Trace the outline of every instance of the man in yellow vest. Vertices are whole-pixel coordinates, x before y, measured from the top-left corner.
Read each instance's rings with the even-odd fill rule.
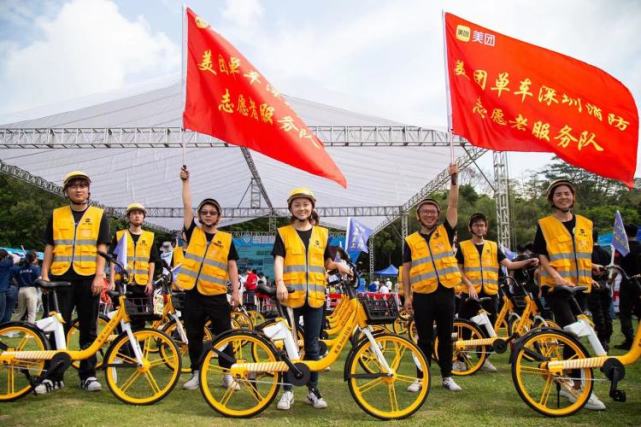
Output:
[[[500,265],[510,270],[514,270],[530,266],[538,266],[538,259],[531,259],[513,262],[508,259],[496,242],[485,240],[488,229],[488,221],[485,215],[481,213],[475,213],[470,217],[468,228],[472,236],[470,240],[461,241],[456,256],[461,271],[464,285],[463,293],[474,299],[481,297],[487,297],[492,298],[483,302],[482,306],[489,314],[490,321],[494,324],[497,315],[499,286],[498,281]],[[477,314],[478,303],[464,303],[461,308],[460,318],[469,319]],[[496,372],[496,368],[487,358],[482,369],[492,372]]]
[[[72,171],[63,178],[63,191],[70,204],[54,210],[45,230],[45,248],[42,269],[42,278],[46,280],[71,282],[71,288],[58,288],[57,293],[60,311],[65,322],[65,333],[71,324],[73,310],[76,309],[79,322],[79,343],[81,348],[87,348],[96,338],[99,297],[103,287],[105,272],[105,259],[98,255],[97,251],[105,252],[109,243],[109,222],[102,209],[89,205],[91,180],[84,171]],[[102,388],[96,377],[96,356],[80,362],[79,374],[81,387],[88,391],[98,391]],[[63,387],[63,372],[58,372],[36,387],[35,392],[41,394]]]
[[[239,278],[237,264],[238,256],[231,234],[217,229],[222,213],[220,205],[215,199],[206,198],[199,204],[197,211],[199,226],[195,221],[192,209],[192,199],[189,179],[191,175],[184,165],[180,172],[184,213],[184,230],[187,244],[182,265],[176,281],[177,286],[186,291],[183,315],[188,341],[188,347],[192,372],[191,378],[183,384],[183,389],[194,390],[199,388],[199,373],[203,350],[204,326],[211,319],[211,330],[216,335],[231,329],[231,308],[227,298],[227,282],[231,282],[232,288],[231,305],[241,305],[239,290]],[[239,389],[240,387],[228,373],[223,376],[223,387],[228,388]],[[220,367],[229,368],[232,364],[220,357]],[[227,348],[224,352],[233,357],[232,348]]]
[[[542,295],[554,314],[555,320],[561,327],[576,322],[576,316],[580,313],[567,293],[555,292],[556,286],[586,286],[588,294],[592,285],[592,276],[593,226],[592,221],[580,215],[573,214],[576,192],[574,185],[567,179],[559,179],[552,182],[547,189],[547,199],[553,211],[552,215],[539,219],[534,240],[534,251],[538,254],[541,265],[541,276]],[[593,392],[584,407],[595,410],[604,410],[605,406]],[[573,391],[561,388],[560,395],[570,400],[575,399]],[[572,354],[564,350],[564,357],[570,357]],[[575,386],[579,386],[581,381],[575,381]]]
[[[327,229],[311,223],[311,218],[316,202],[314,194],[308,188],[301,187],[291,190],[288,199],[288,207],[291,214],[291,224],[278,229],[272,253],[274,257],[274,274],[278,299],[285,305],[294,311],[294,320],[303,316],[305,356],[306,360],[318,360],[320,353],[319,337],[321,330],[325,302],[326,280],[326,270],[338,269],[341,274],[352,274],[346,264],[334,262],[328,248],[329,238]],[[317,409],[327,408],[327,403],[318,391],[318,372],[312,372],[308,388],[307,402]],[[282,410],[289,410],[294,401],[294,395],[291,386],[286,385],[276,408]],[[287,287],[292,287],[295,291],[289,294]]]
[[[146,210],[142,204],[133,202],[127,207],[126,216],[129,222],[128,229],[117,230],[111,243],[110,252],[113,254],[119,242],[124,236],[126,244],[127,263],[125,267],[129,275],[129,286],[127,291],[132,293],[132,298],[138,301],[143,298],[152,296],[153,290],[153,280],[156,262],[160,260],[159,253],[154,241],[155,236],[153,232],[142,229],[146,214]],[[145,324],[144,320],[134,319],[131,323],[133,331],[144,328]],[[116,282],[115,267],[112,263],[110,274],[110,288],[114,290]]]
[[[406,237],[402,270],[402,275],[405,297],[405,309],[414,311],[414,318],[419,338],[418,345],[431,363],[433,333],[433,325],[436,324],[439,341],[438,354],[443,388],[452,391],[462,390],[451,377],[452,365],[452,341],[451,337],[455,312],[455,298],[454,287],[461,284],[461,276],[453,250],[452,244],[458,217],[457,209],[458,201],[458,166],[450,163],[449,170],[451,181],[446,218],[443,224],[439,224],[440,204],[432,198],[424,199],[418,203],[416,210],[417,219],[421,225],[420,230]],[[418,380],[408,386],[408,391],[417,393],[420,389],[420,384]]]

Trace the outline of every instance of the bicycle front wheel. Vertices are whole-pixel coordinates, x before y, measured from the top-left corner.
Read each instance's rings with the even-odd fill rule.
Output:
[[[430,381],[429,367],[422,351],[413,343],[405,338],[394,335],[386,335],[382,334],[375,337],[376,346],[381,350],[382,356],[392,372],[389,372],[378,357],[369,340],[364,340],[352,350],[346,362],[346,369],[348,373],[348,384],[351,395],[359,406],[367,413],[377,418],[385,420],[402,419],[408,417],[421,408],[429,393]],[[416,381],[420,386],[419,392],[410,392],[407,388]]]
[[[457,341],[462,341],[477,340],[485,338],[485,336],[477,325],[470,321],[462,319],[458,319],[453,322],[453,330],[457,337],[453,343],[453,356],[452,375],[463,376],[471,375],[478,371],[483,365],[488,356],[488,346],[484,345],[468,345],[457,348]],[[439,343],[438,337],[435,333],[434,344],[434,352],[436,356]]]
[[[189,354],[188,343],[186,338],[183,340],[177,326],[176,321],[173,319],[162,327],[162,332],[170,336],[177,346],[182,360],[181,363],[181,373],[191,373],[191,368]],[[212,341],[213,336],[209,328],[205,327],[204,329],[203,342]],[[164,351],[167,347],[160,347],[160,352]],[[183,323],[181,323],[185,332],[186,335],[186,330]],[[162,357],[168,357],[164,353]]]
[[[140,405],[146,405],[154,403],[162,399],[173,390],[178,380],[181,368],[181,359],[179,351],[173,340],[163,332],[147,328],[133,332],[142,352],[142,365],[138,364],[128,335],[124,333],[119,336],[109,349],[106,358],[106,380],[110,390],[117,398],[126,403]]]
[[[0,362],[0,402],[5,401],[12,401],[22,397],[31,391],[32,387],[27,374],[35,378],[40,376],[45,366],[45,360],[15,360],[7,364]],[[0,354],[7,352],[18,351],[42,351],[50,349],[48,343],[41,331],[29,324],[18,322],[12,322],[0,326]]]
[[[574,359],[582,359],[587,357],[587,352],[582,344],[567,335],[554,331],[542,331],[525,338],[513,357],[512,376],[515,388],[524,402],[539,413],[552,417],[557,417],[570,415],[582,408],[591,395],[593,384],[593,373],[591,368],[567,369],[557,373],[552,373],[547,367],[547,362]]]
[[[269,372],[271,363],[272,367],[278,360],[276,353],[271,343],[258,334],[245,331],[234,331],[220,336],[212,344],[212,348],[205,356],[202,362],[200,373],[200,388],[205,399],[212,408],[224,416],[240,418],[251,417],[258,414],[268,407],[275,397],[279,389],[281,376],[279,372]],[[230,374],[230,366],[243,363],[263,363],[263,369],[247,373],[241,377],[232,378]]]

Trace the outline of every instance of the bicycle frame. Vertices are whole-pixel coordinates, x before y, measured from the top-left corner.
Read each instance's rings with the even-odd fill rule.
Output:
[[[40,321],[43,326],[48,329],[43,329],[45,332],[52,331],[55,337],[56,345],[59,346],[56,350],[32,351],[7,351],[0,353],[0,364],[5,363],[10,364],[17,360],[51,360],[56,354],[65,353],[69,355],[71,361],[76,361],[88,359],[98,352],[103,345],[107,342],[119,323],[129,337],[130,341],[137,362],[141,367],[143,363],[142,352],[137,340],[134,337],[130,324],[130,319],[125,309],[125,303],[126,297],[122,294],[119,298],[120,304],[119,309],[113,312],[113,316],[105,327],[90,346],[83,350],[67,350],[62,317],[59,312],[53,312],[51,316]]]
[[[381,351],[378,347],[369,327],[364,309],[357,298],[350,298],[346,309],[348,313],[347,320],[341,328],[335,340],[329,348],[326,356],[316,361],[306,360],[300,360],[300,356],[296,349],[292,333],[283,318],[277,324],[264,329],[272,328],[275,339],[283,339],[285,343],[287,361],[281,361],[270,363],[239,363],[232,365],[229,372],[233,376],[243,376],[251,372],[287,372],[290,368],[287,362],[304,363],[311,372],[319,372],[333,364],[337,359],[345,347],[355,328],[359,328],[366,336],[376,357],[388,374],[392,374],[391,370]]]

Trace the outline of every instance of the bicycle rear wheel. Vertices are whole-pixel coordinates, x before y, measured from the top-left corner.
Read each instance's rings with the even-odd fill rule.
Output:
[[[161,331],[169,336],[176,343],[180,356],[182,360],[181,365],[181,373],[191,373],[191,363],[189,357],[188,343],[182,340],[182,338],[179,333],[176,321],[172,319],[172,320],[164,325]],[[212,341],[213,336],[209,328],[205,327],[204,332],[203,341]],[[159,347],[161,352],[165,350],[165,347]],[[163,357],[168,357],[168,355],[163,355]],[[183,325],[183,329],[185,330]]]
[[[179,351],[173,340],[163,332],[146,328],[133,333],[140,347],[142,354],[143,364],[139,366],[133,352],[128,334],[124,333],[119,336],[109,349],[106,358],[106,380],[110,390],[117,398],[126,403],[140,405],[146,405],[154,403],[162,399],[173,390],[179,378],[181,366],[181,359]]]
[[[45,360],[16,360],[8,364],[0,363],[0,401],[12,401],[21,398],[30,392],[32,388],[31,384],[26,374],[34,378],[40,376],[44,369],[45,365]],[[40,330],[29,324],[18,322],[11,322],[0,326],[0,354],[12,351],[43,351],[49,349],[49,344]]]
[[[346,362],[349,390],[357,404],[367,413],[377,418],[386,420],[401,419],[408,417],[421,408],[429,393],[430,381],[429,369],[426,358],[418,346],[405,338],[394,335],[381,334],[375,337],[376,344],[382,353],[383,357],[392,371],[391,375],[376,357],[371,344],[368,340],[363,340],[350,353]],[[421,384],[418,393],[408,392],[407,387],[417,381]],[[419,379],[419,371],[423,376]]]
[[[556,417],[571,415],[583,407],[591,395],[593,384],[593,373],[591,368],[581,368],[564,370],[558,373],[552,373],[547,367],[547,362],[585,358],[589,356],[582,344],[566,334],[554,331],[544,330],[525,337],[513,357],[512,374],[514,385],[519,395],[525,403],[538,412],[547,416]]]
[[[212,344],[212,348],[203,359],[200,372],[200,388],[205,399],[212,408],[224,416],[242,418],[255,416],[267,408],[276,396],[280,385],[280,372],[267,372],[269,365],[278,362],[277,354],[270,342],[258,334],[245,331],[234,331],[220,336]],[[231,378],[229,369],[233,364],[264,363],[265,370],[253,372],[247,372],[243,377]]]

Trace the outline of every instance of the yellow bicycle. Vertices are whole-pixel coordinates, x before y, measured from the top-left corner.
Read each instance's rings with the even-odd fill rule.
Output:
[[[123,331],[110,345],[103,360],[108,387],[116,397],[126,403],[142,405],[155,403],[165,397],[174,387],[180,374],[181,362],[177,347],[171,338],[162,332],[153,329],[131,330],[130,319],[134,316],[153,317],[153,310],[147,311],[149,307],[127,298],[126,293],[119,294],[120,307],[110,314],[110,320],[91,345],[83,350],[67,350],[62,317],[58,312],[58,304],[55,288],[71,286],[69,282],[46,282],[39,279],[38,286],[52,291],[54,310],[49,317],[39,320],[36,325],[20,322],[8,323],[0,326],[0,401],[13,401],[26,395],[36,386],[56,373],[63,372],[75,361],[87,359],[96,354],[109,339],[119,324]],[[57,349],[51,351],[45,332],[53,333]],[[100,253],[104,257],[115,263],[110,255]]]
[[[352,396],[360,407],[369,414],[380,419],[400,419],[408,417],[421,407],[428,395],[430,384],[429,368],[425,356],[417,346],[406,338],[390,334],[372,334],[371,324],[391,322],[397,315],[397,307],[386,300],[358,299],[352,284],[346,285],[345,320],[336,336],[328,345],[327,354],[318,361],[302,360],[289,326],[284,318],[280,318],[277,323],[262,329],[262,333],[255,331],[231,331],[215,338],[211,349],[203,359],[200,372],[200,385],[202,393],[209,405],[221,414],[231,417],[252,417],[265,410],[274,399],[283,381],[296,386],[306,385],[312,372],[321,371],[334,363],[345,348],[355,329],[361,331],[365,338],[352,348],[345,362],[344,377]],[[235,386],[224,388],[219,387],[224,377],[229,374],[233,377]],[[416,393],[408,392],[406,387],[417,381],[421,389]],[[283,351],[278,351],[273,343],[282,341]],[[260,290],[273,296],[276,290],[264,288]]]

